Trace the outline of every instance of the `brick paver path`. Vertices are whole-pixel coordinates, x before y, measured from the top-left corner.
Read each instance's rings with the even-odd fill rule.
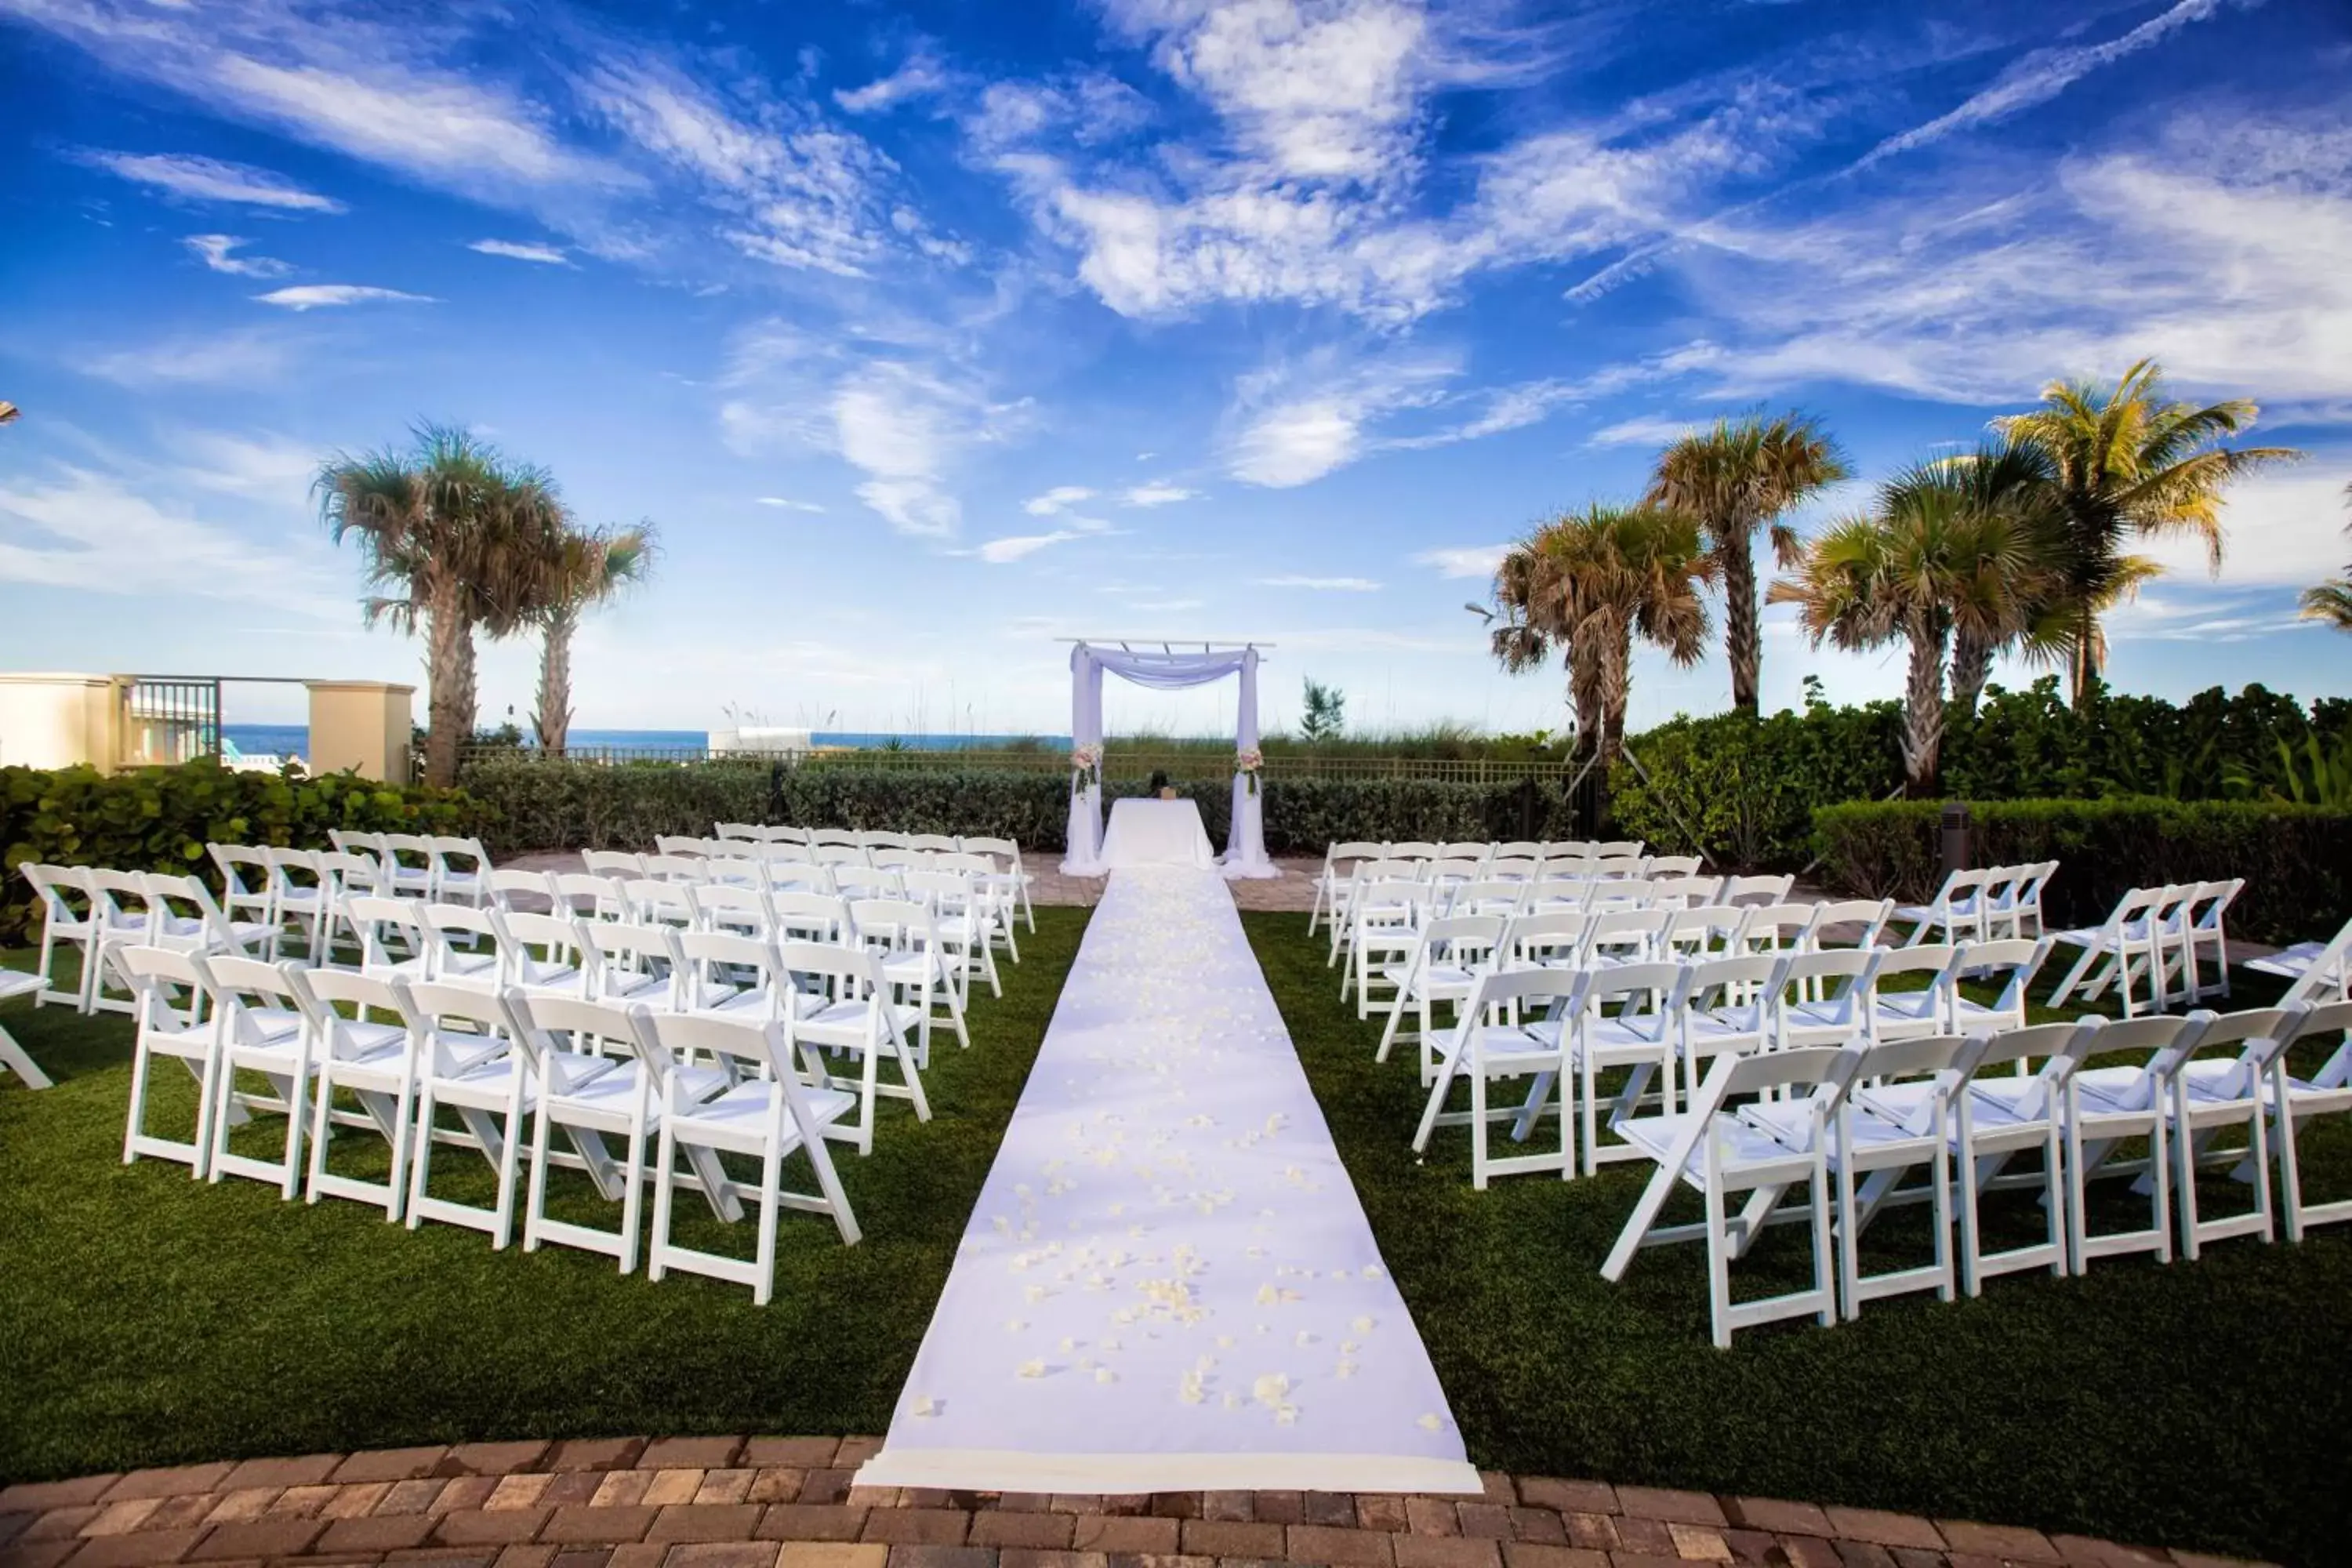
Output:
[[[496,1568],[1218,1568],[1264,1562],[1345,1564],[1352,1568],[1658,1568],[1696,1562],[1792,1568],[1997,1568],[2000,1564],[2161,1564],[2209,1568],[2222,1560],[2018,1529],[1829,1507],[1489,1472],[1481,1500],[1293,1492],[1215,1492],[1125,1497],[999,1494],[855,1488],[854,1471],[879,1445],[871,1438],[709,1437],[493,1443],[216,1463],[14,1486],[0,1492],[0,1568],[140,1568],[148,1564],[361,1563],[425,1562]]]

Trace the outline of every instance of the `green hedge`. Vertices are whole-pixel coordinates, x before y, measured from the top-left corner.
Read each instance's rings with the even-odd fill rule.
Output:
[[[5,881],[0,888],[0,943],[19,941],[36,912],[31,889],[15,869],[29,861],[202,874],[218,890],[218,879],[204,847],[208,841],[325,848],[330,830],[472,834],[482,825],[478,806],[461,794],[384,785],[344,773],[312,778],[228,770],[207,759],[171,768],[142,768],[108,775],[87,766],[51,771],[0,767],[0,846],[5,846]]]
[[[1066,841],[1067,784],[1065,774],[967,770],[915,770],[731,763],[613,765],[515,758],[484,760],[467,771],[465,786],[490,823],[485,836],[495,855],[558,848],[650,848],[658,834],[707,835],[721,820],[1008,837],[1038,850],[1060,850]],[[1565,800],[1545,789],[1391,779],[1266,781],[1265,838],[1271,853],[1318,855],[1332,841],[1517,837],[1527,826],[1534,837],[1565,837],[1568,818]],[[1222,846],[1232,815],[1228,783],[1218,780],[1178,783],[1179,792],[1197,801],[1212,840]],[[1109,794],[1141,794],[1142,784],[1121,782]]]
[[[1973,863],[1983,866],[2056,859],[2061,867],[2046,895],[2046,912],[2053,926],[2092,925],[2104,919],[2122,892],[2137,886],[2244,878],[2247,885],[2229,914],[2231,930],[2252,940],[2281,942],[2328,935],[2352,913],[2352,810],[2263,802],[2179,801],[2153,797],[1972,803]],[[1815,839],[1826,884],[1843,893],[1920,901],[1931,896],[1940,880],[1939,802],[1901,801],[1831,805],[1814,812]]]

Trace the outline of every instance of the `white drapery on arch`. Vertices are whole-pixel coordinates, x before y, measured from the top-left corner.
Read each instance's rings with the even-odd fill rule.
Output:
[[[1081,641],[1072,650],[1073,706],[1072,736],[1074,754],[1092,748],[1098,757],[1102,740],[1102,679],[1106,670],[1136,684],[1158,689],[1183,689],[1238,674],[1236,754],[1257,752],[1259,744],[1256,680],[1260,654],[1255,645],[1223,648],[1210,646],[1198,652],[1097,646]],[[1228,878],[1268,879],[1280,875],[1266,855],[1264,843],[1262,784],[1237,767],[1233,783],[1233,802],[1227,846],[1220,860]],[[1083,774],[1074,769],[1064,874],[1099,877],[1108,869],[1101,861],[1102,819],[1100,769]]]

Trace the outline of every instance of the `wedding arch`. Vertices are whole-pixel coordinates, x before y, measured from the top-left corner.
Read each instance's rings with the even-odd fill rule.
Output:
[[[1102,684],[1105,672],[1154,689],[1181,689],[1238,675],[1240,680],[1231,819],[1225,849],[1220,858],[1225,877],[1265,879],[1281,874],[1266,856],[1264,842],[1256,683],[1261,645],[1203,643],[1136,643],[1107,639],[1100,643],[1076,639],[1071,654],[1073,768],[1065,875],[1100,876],[1108,868],[1102,863]]]

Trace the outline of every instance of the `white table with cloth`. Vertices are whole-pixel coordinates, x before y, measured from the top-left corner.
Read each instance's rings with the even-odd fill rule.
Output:
[[[1196,804],[1191,800],[1129,797],[1113,802],[1101,849],[1101,859],[1107,868],[1177,866],[1213,870],[1217,863]]]

